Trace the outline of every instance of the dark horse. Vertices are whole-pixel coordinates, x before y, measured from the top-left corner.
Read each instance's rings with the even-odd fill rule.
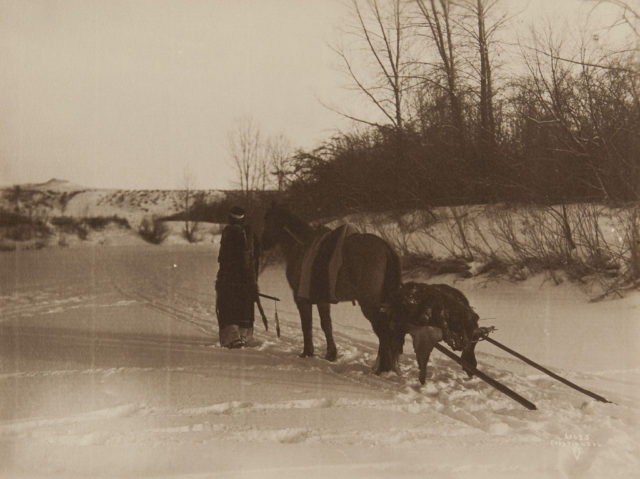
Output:
[[[384,240],[372,234],[355,233],[344,238],[344,244],[342,264],[337,277],[335,296],[337,301],[357,301],[363,314],[370,322],[379,340],[378,355],[374,369],[377,374],[388,371],[398,371],[397,365],[398,357],[402,353],[403,336],[390,328],[389,314],[385,311],[385,305],[401,285],[401,270],[398,256]],[[300,298],[297,293],[302,273],[303,257],[315,239],[329,231],[326,227],[313,228],[281,205],[273,204],[266,212],[262,244],[266,250],[279,244],[286,259],[286,277],[294,295],[294,299],[300,315],[305,347],[299,356],[304,357],[312,356],[314,352],[312,333],[312,305],[316,304],[321,320],[321,325],[327,341],[326,359],[332,361],[338,356],[333,336],[329,302],[318,301]]]

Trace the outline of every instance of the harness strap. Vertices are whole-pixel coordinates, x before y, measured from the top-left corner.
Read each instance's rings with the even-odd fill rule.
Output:
[[[305,244],[286,226],[283,227],[283,228],[286,233],[296,242],[300,245],[301,245]]]

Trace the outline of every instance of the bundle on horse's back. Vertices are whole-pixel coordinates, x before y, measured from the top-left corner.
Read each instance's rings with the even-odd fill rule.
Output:
[[[409,282],[403,285],[396,294],[393,301],[394,316],[398,327],[407,329],[407,325],[436,327],[442,330],[443,339],[453,350],[462,350],[473,338],[473,334],[478,324],[478,315],[474,312],[465,296],[458,290],[445,284],[429,284]]]
[[[431,284],[408,282],[401,286],[393,297],[389,307],[392,328],[401,335],[410,334],[413,340],[413,345],[419,368],[419,379],[423,385],[426,380],[426,369],[430,354],[439,341],[444,340],[452,349],[462,351],[461,363],[468,374],[473,375],[477,362],[475,356],[475,346],[482,328],[478,328],[478,316],[473,310],[464,294],[454,288],[444,284]]]

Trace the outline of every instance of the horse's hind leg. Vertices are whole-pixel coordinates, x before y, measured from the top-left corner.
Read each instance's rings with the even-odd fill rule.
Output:
[[[332,322],[330,314],[330,304],[326,303],[319,303],[317,307],[321,320],[321,326],[326,338],[327,348],[325,358],[329,361],[335,361],[337,358],[337,350],[332,331]]]
[[[296,303],[301,319],[301,325],[304,341],[304,347],[302,353],[299,354],[300,357],[310,357],[314,355],[314,350],[312,330],[312,305],[307,301],[297,301]]]
[[[378,353],[374,367],[373,366],[374,373],[378,375],[385,372],[392,371],[400,375],[398,363],[398,359],[401,353],[404,342],[403,335],[390,329],[389,324],[388,317],[375,308],[360,304],[364,315],[368,318],[379,341]]]

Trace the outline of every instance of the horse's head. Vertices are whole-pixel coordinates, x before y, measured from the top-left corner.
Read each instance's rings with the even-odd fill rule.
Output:
[[[313,229],[303,220],[290,211],[287,206],[278,204],[274,202],[266,212],[264,219],[264,228],[262,236],[262,244],[265,249],[269,249],[273,247],[278,243],[294,242],[301,246],[309,237],[313,233]]]
[[[285,224],[285,216],[286,208],[273,202],[265,214],[264,219],[264,227],[261,240],[262,246],[266,249],[271,249],[276,245],[283,232]]]

